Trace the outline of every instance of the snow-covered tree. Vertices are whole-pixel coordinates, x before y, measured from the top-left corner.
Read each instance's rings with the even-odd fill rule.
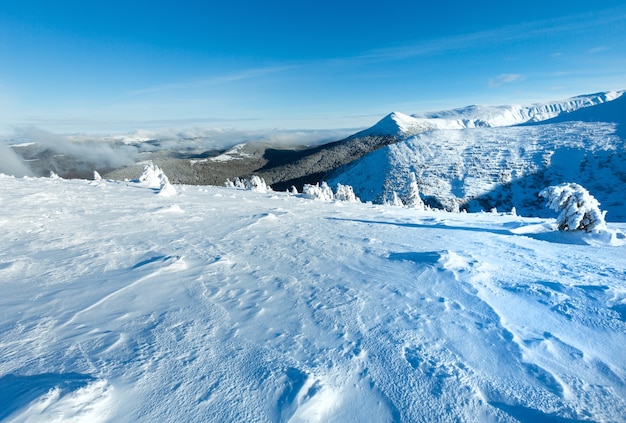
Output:
[[[142,174],[139,178],[139,182],[151,188],[158,189],[158,194],[164,196],[176,195],[176,190],[173,185],[169,181],[169,179],[165,173],[157,166],[150,162],[146,163],[144,166],[144,170]]]
[[[346,185],[338,184],[336,191],[334,195],[335,200],[341,201],[354,202],[361,202],[355,194],[353,189],[351,185]]]
[[[165,175],[166,174],[163,174],[164,178],[161,179],[160,184],[158,195],[163,196],[169,196],[176,195],[177,192],[175,188],[169,181]]]
[[[406,197],[404,203],[406,207],[420,210],[424,210],[425,206],[420,196],[419,189],[416,176],[414,172],[410,172],[410,180]]]
[[[582,186],[574,183],[566,183],[556,186],[551,186],[541,191],[538,195],[547,199],[547,207],[560,212],[557,221],[559,230],[572,231],[599,232],[606,229],[605,217],[606,211],[601,211],[599,207],[600,203]]]
[[[334,195],[333,191],[329,185],[324,181],[322,181],[321,185],[320,183],[320,188],[324,196],[324,197],[330,199],[327,201],[331,201],[334,197]]]
[[[305,184],[303,188],[303,194],[307,197],[313,199],[318,199],[324,201],[331,201],[335,198],[332,190],[324,180],[321,184],[321,186],[319,182],[315,185]]]
[[[160,188],[163,180],[169,181],[167,177],[163,171],[157,166],[153,162],[149,162],[144,165],[144,169],[142,173],[139,178],[139,182],[146,185],[151,188]]]
[[[250,179],[240,179],[239,177],[235,177],[233,181],[227,179],[224,184],[228,188],[232,188],[243,189],[260,192],[265,192],[272,191],[271,187],[267,185],[264,179],[254,174]]]
[[[246,189],[246,181],[241,179],[238,177],[236,177],[234,181],[234,187],[237,188],[242,189]]]
[[[264,179],[254,174],[249,180],[245,180],[245,185],[248,190],[259,192],[267,192],[272,190],[268,187]]]
[[[384,201],[384,205],[389,205],[397,207],[404,207],[404,204],[399,196],[396,191],[392,191],[389,195],[385,196],[387,197]]]

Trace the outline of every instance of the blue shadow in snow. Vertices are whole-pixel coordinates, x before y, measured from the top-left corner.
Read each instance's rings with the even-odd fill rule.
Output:
[[[388,225],[409,228],[438,229],[457,230],[473,232],[490,233],[498,235],[519,236],[530,238],[551,243],[574,245],[588,245],[590,244],[581,237],[584,233],[575,231],[573,232],[553,230],[553,231],[538,233],[516,233],[506,229],[501,229],[474,227],[453,226],[440,223],[430,224],[406,223],[402,223],[382,221],[376,221],[356,219],[349,219],[332,217],[328,217],[327,220],[354,222],[368,224],[375,224]]]
[[[438,263],[442,256],[439,252],[405,252],[403,253],[389,253],[389,260],[400,261],[406,261],[413,262],[417,264],[434,265]]]
[[[490,233],[500,235],[507,235],[509,236],[516,235],[507,229],[500,229],[482,228],[474,227],[452,226],[439,223],[431,224],[403,223],[380,221],[375,221],[356,219],[346,219],[342,218],[328,217],[327,220],[344,221],[368,224],[375,224],[388,225],[400,227],[412,228],[435,229],[458,230],[462,230],[464,231]]]
[[[48,373],[44,374],[25,376],[12,374],[6,375],[0,378],[0,420],[2,420],[21,408],[26,406],[52,389],[58,387],[63,392],[72,392],[87,385],[91,381],[96,380],[92,376],[78,373],[67,373],[63,374]]]
[[[579,420],[561,417],[553,414],[547,414],[535,409],[530,408],[519,405],[512,405],[500,402],[489,402],[490,405],[501,410],[519,421],[523,423],[579,423],[588,422],[588,420]]]

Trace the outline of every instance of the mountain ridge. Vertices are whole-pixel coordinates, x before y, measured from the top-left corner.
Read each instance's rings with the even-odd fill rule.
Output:
[[[100,169],[90,162],[70,154],[57,154],[49,144],[46,150],[32,144],[14,147],[32,167],[38,166],[38,176],[48,176],[51,170],[63,177],[88,179],[96,169],[107,179],[135,179],[141,174],[144,162],[151,160],[168,175],[172,183],[195,185],[223,185],[227,179],[261,176],[274,190],[301,189],[304,184],[314,184],[323,180],[352,186],[364,201],[385,202],[392,191],[402,192],[408,171],[417,173],[423,197],[430,206],[450,210],[516,209],[527,214],[541,205],[533,195],[550,183],[576,182],[592,190],[599,185],[598,195],[601,202],[610,206],[609,218],[626,218],[623,205],[614,203],[607,187],[622,186],[626,180],[626,172],[621,164],[625,135],[626,97],[623,90],[582,95],[563,100],[527,106],[472,106],[444,111],[409,115],[396,111],[385,116],[372,126],[341,140],[311,147],[288,148],[270,143],[246,142],[218,152],[195,145],[202,154],[186,154],[161,147],[159,140],[151,140],[135,165]],[[577,169],[577,175],[567,170],[567,166]],[[600,184],[595,179],[599,173],[604,178]],[[591,139],[587,144],[580,140],[586,137]]]
[[[466,107],[443,111],[422,113],[409,115],[395,111],[387,115],[373,126],[359,133],[380,135],[385,134],[394,136],[401,135],[414,135],[428,130],[439,129],[466,129],[470,128],[511,126],[529,123],[538,123],[580,110],[612,102],[624,96],[625,90],[619,91],[610,91],[578,96],[567,99],[545,103],[537,103],[529,106],[513,105],[494,106],[472,105]]]
[[[513,210],[526,215],[547,214],[537,193],[547,186],[568,182],[575,182],[587,187],[609,212],[608,218],[614,220],[626,220],[626,201],[620,193],[626,191],[626,96],[621,92],[576,97],[573,102],[553,103],[532,110],[558,114],[550,119],[500,127],[472,127],[456,129],[435,129],[417,134],[405,133],[402,139],[344,167],[333,172],[328,179],[331,184],[350,184],[362,200],[380,203],[391,202],[394,192],[401,196],[406,194],[409,173],[415,173],[424,201],[432,207],[454,211]]]

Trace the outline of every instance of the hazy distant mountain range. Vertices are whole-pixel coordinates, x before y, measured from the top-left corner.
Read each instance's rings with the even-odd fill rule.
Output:
[[[276,190],[287,190],[293,185],[300,190],[304,184],[326,180],[333,184],[339,183],[351,185],[363,201],[384,202],[395,192],[401,196],[406,190],[410,172],[416,173],[422,196],[429,206],[454,211],[461,209],[472,211],[497,209],[505,212],[515,207],[519,214],[535,214],[542,204],[536,193],[548,185],[566,182],[576,182],[588,188],[608,212],[608,220],[626,220],[626,128],[626,91],[577,96],[566,100],[528,106],[472,106],[446,111],[408,115],[396,112],[387,115],[372,127],[342,140],[310,148],[286,148],[280,145],[251,142],[237,145],[225,151],[209,150],[191,153],[144,147],[158,144],[159,140],[142,141],[140,160],[151,160],[165,171],[173,183],[223,185],[226,179],[259,175]],[[37,174],[47,176],[51,170],[63,177],[90,177],[94,169],[78,155],[58,155],[51,146],[43,149],[35,143],[14,147]],[[138,163],[130,166],[111,165],[97,170],[110,179],[134,179],[141,173],[143,166]]]

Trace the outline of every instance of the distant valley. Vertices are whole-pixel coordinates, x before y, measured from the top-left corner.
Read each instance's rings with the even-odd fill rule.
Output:
[[[13,147],[38,176],[47,176],[52,171],[63,177],[90,178],[97,169],[105,178],[123,180],[139,177],[145,161],[150,160],[163,169],[173,183],[199,185],[223,185],[227,179],[242,178],[258,175],[276,190],[285,190],[325,180],[332,184],[351,185],[362,200],[383,203],[389,201],[394,192],[401,197],[406,191],[410,173],[415,173],[423,200],[428,206],[452,211],[515,210],[522,215],[535,215],[543,204],[536,194],[548,185],[574,181],[588,188],[608,212],[608,220],[626,220],[626,204],[626,96],[621,91],[579,96],[566,100],[528,106],[472,106],[447,111],[409,115],[393,112],[373,126],[342,140],[308,148],[250,142],[236,145],[224,151],[208,148],[183,151],[158,148],[159,140],[143,141],[135,145],[127,143],[117,147],[138,149],[134,164],[100,166],[78,155],[60,154],[51,147],[42,148],[35,142]]]

